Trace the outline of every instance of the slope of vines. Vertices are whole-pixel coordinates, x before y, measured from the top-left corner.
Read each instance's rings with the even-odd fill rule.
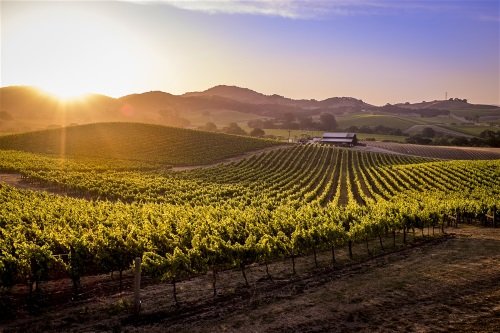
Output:
[[[4,136],[0,138],[0,149],[20,150],[30,152],[52,154],[59,156],[107,158],[153,162],[174,165],[190,165],[207,164],[221,160],[228,157],[239,155],[247,151],[255,150],[275,145],[276,142],[271,141],[231,135],[168,127],[156,125],[132,123],[99,123],[95,124],[84,125]]]
[[[132,164],[129,169],[106,168],[97,164],[95,169],[85,168],[84,162],[68,162],[63,168],[57,163],[50,165],[56,161],[30,154],[30,161],[25,164],[25,153],[7,152],[0,151],[0,169],[22,172],[27,182],[49,184],[77,197],[86,197],[90,195],[97,199],[119,200],[126,202],[153,202],[175,204],[207,205],[224,202],[236,206],[249,206],[315,203],[322,205],[345,205],[349,203],[365,204],[370,201],[390,198],[401,191],[434,189],[447,190],[471,189],[477,185],[494,181],[498,175],[495,168],[497,161],[471,161],[433,162],[420,158],[317,146],[299,146],[266,152],[238,162],[210,168],[181,172],[166,172],[146,165],[141,169],[134,169]],[[486,170],[481,175],[474,178],[470,174],[471,169]]]
[[[423,145],[411,144],[405,144],[389,142],[383,142],[367,141],[365,145],[380,148],[398,153],[431,158],[445,159],[462,160],[489,159],[500,159],[500,149],[496,148],[484,149],[486,148],[466,147],[452,147]]]
[[[478,187],[471,191],[453,192],[434,191],[401,193],[390,200],[382,200],[362,206],[351,204],[344,207],[329,205],[324,207],[316,203],[299,205],[281,205],[266,209],[259,207],[235,207],[229,204],[202,206],[138,203],[128,204],[76,199],[37,192],[17,190],[3,185],[0,190],[0,282],[5,287],[21,282],[32,284],[66,273],[78,287],[81,275],[117,270],[122,271],[129,267],[134,257],[142,255],[147,273],[169,280],[178,279],[187,274],[198,274],[223,268],[244,266],[256,262],[266,262],[283,257],[294,256],[332,247],[344,246],[349,241],[363,240],[390,231],[404,231],[410,228],[439,227],[444,223],[447,215],[465,214],[484,215],[493,207],[499,205],[500,187]]]
[[[462,161],[430,162],[426,159],[316,146],[299,146],[268,152],[226,165],[178,173],[132,164],[129,169],[101,167],[107,162],[72,161],[62,166],[54,162],[59,160],[31,154],[1,151],[0,168],[23,173],[29,181],[50,183],[76,193],[95,193],[97,198],[113,200],[87,200],[26,190],[0,185],[0,283],[4,288],[20,282],[38,286],[40,281],[64,275],[71,277],[76,290],[82,275],[127,269],[135,256],[142,256],[146,273],[168,281],[176,281],[184,276],[219,269],[237,267],[244,271],[246,265],[333,248],[393,231],[406,232],[409,228],[440,227],[452,216],[474,216],[483,218],[500,206],[500,161]]]

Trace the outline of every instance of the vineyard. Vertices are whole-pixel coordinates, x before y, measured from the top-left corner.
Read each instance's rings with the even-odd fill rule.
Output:
[[[358,204],[362,206],[383,199],[388,200],[398,194],[409,190],[418,191],[440,190],[446,192],[468,191],[482,187],[497,187],[499,178],[498,161],[437,161],[416,157],[358,151],[309,145],[278,149],[253,156],[235,163],[225,164],[214,167],[181,172],[166,171],[144,163],[114,163],[109,160],[93,160],[92,164],[78,160],[65,160],[12,151],[1,152],[0,169],[21,173],[25,178],[25,182],[33,184],[47,184],[72,197],[89,197],[130,203],[137,202],[162,203],[178,205],[187,204],[201,206],[212,205],[244,208],[249,206],[274,208],[283,205],[301,206],[311,204],[322,206],[344,206],[348,204]]]
[[[393,152],[401,154],[425,157],[431,158],[459,160],[494,159],[500,159],[500,148],[487,148],[465,147],[455,147],[435,146],[411,144],[405,144],[389,142],[372,142],[366,142],[367,146],[381,148],[389,152]]]
[[[15,150],[69,157],[80,157],[130,160],[162,164],[165,165],[186,165],[207,164],[219,161],[232,156],[239,155],[245,152],[272,146],[279,144],[271,141],[231,135],[146,124],[122,123],[100,123],[94,124],[68,127],[6,136],[0,137],[0,149],[9,150]]]
[[[439,161],[401,155],[376,153],[311,145],[273,150],[234,162],[213,167],[180,172],[170,171],[151,163],[132,161],[126,162],[103,159],[64,159],[14,151],[0,151],[0,170],[22,174],[25,182],[33,185],[48,184],[61,195],[0,186],[0,282],[4,289],[23,282],[31,290],[39,290],[42,281],[64,277],[72,278],[75,295],[83,288],[80,281],[83,276],[115,271],[119,272],[120,280],[123,272],[129,269],[135,257],[142,257],[145,274],[153,278],[174,283],[188,277],[212,272],[214,296],[216,292],[216,276],[218,271],[235,268],[240,269],[246,285],[246,267],[254,263],[269,263],[282,258],[292,258],[291,271],[295,272],[295,257],[329,250],[335,262],[335,249],[347,246],[352,257],[352,244],[379,238],[382,246],[382,236],[402,233],[405,243],[407,231],[426,228],[441,229],[447,224],[475,217],[486,224],[500,203],[500,161]]]

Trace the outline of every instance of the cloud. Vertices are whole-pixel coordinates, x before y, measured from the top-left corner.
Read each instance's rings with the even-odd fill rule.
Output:
[[[118,0],[142,4],[164,3],[174,7],[186,10],[203,12],[211,14],[240,14],[274,16],[295,19],[306,19],[333,16],[358,16],[381,15],[395,15],[408,12],[437,13],[443,12],[452,13],[459,13],[463,9],[459,2],[453,1],[399,0]],[[492,16],[482,14],[480,20],[492,20]]]
[[[218,0],[214,1],[210,0],[202,1],[196,1],[186,0],[182,1],[174,0],[163,0],[175,7],[188,10],[200,11],[215,14],[215,13],[238,14],[248,14],[274,16],[278,16],[292,18],[297,18],[299,15],[298,7],[296,2],[287,0],[267,1],[269,0],[254,0],[250,1],[240,0]]]
[[[393,1],[383,0],[287,0],[122,0],[137,3],[164,3],[180,9],[203,12],[213,14],[246,14],[255,15],[276,16],[295,19],[300,18],[313,18],[332,15],[336,16],[359,15],[373,14],[381,9],[390,7],[385,3],[394,3]]]
[[[164,3],[180,9],[203,12],[211,14],[247,14],[254,15],[277,16],[289,18],[297,18],[302,17],[301,9],[310,1],[303,1],[287,0],[123,0],[136,3]]]

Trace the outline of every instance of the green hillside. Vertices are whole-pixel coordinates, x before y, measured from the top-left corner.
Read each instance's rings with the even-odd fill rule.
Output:
[[[337,122],[341,128],[346,128],[350,126],[355,126],[359,127],[364,126],[374,127],[379,126],[384,126],[392,128],[404,130],[416,124],[423,123],[417,119],[406,117],[405,118],[397,116],[388,115],[370,114],[355,114],[357,115],[339,116],[337,118]]]
[[[98,123],[94,124],[31,132],[0,137],[0,149],[7,149],[49,154],[72,157],[98,157],[144,161],[154,162],[175,165],[187,165],[206,164],[214,162],[249,151],[269,147],[277,143],[265,140],[222,134],[154,125],[134,123]]]

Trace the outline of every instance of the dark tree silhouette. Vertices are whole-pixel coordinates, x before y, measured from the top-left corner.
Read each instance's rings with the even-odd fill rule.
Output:
[[[228,134],[245,135],[247,134],[237,123],[233,122],[223,129],[223,133],[224,132]]]
[[[208,122],[203,126],[199,128],[206,131],[210,131],[213,132],[217,131],[217,125],[212,122]]]
[[[256,137],[261,137],[265,135],[265,134],[264,130],[263,130],[259,128],[254,128],[250,133],[251,136]]]
[[[326,130],[326,131],[330,130],[334,130],[336,129],[338,125],[334,115],[333,115],[329,113],[322,113],[320,116],[320,125],[322,130]]]
[[[422,134],[425,137],[431,138],[435,137],[436,133],[434,129],[430,127],[427,127],[423,129]]]

